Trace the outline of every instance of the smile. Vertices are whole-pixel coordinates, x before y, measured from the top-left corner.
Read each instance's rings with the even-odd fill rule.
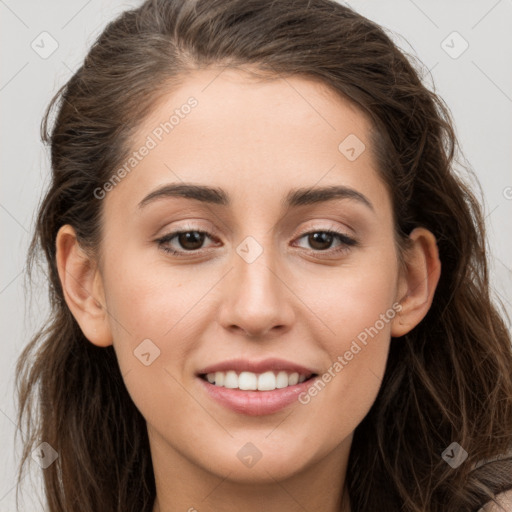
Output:
[[[203,390],[209,398],[221,406],[239,414],[258,416],[275,413],[297,402],[297,397],[314,383],[319,374],[319,370],[307,367],[288,361],[273,358],[260,361],[238,359],[226,361],[201,368],[196,374]]]
[[[201,377],[215,386],[224,388],[255,391],[271,391],[297,385],[311,378],[314,374],[300,374],[297,372],[291,372],[281,371],[277,372],[269,371],[259,374],[247,371],[243,371],[239,373],[233,370],[227,371],[219,371],[201,375]]]

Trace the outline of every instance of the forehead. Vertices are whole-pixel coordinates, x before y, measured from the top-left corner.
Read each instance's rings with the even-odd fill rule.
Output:
[[[286,127],[287,131],[281,137],[291,143],[294,138],[301,139],[305,129],[309,131],[312,146],[316,141],[317,135],[333,137],[335,143],[342,135],[345,130],[351,130],[363,137],[371,127],[369,117],[346,98],[317,79],[301,76],[265,76],[257,77],[241,69],[207,68],[189,74],[179,85],[160,97],[149,115],[145,118],[135,136],[134,142],[143,142],[144,135],[157,131],[160,125],[170,120],[172,134],[182,131],[184,125],[207,129],[203,132],[212,142],[220,143],[223,134],[229,132],[247,142],[258,138],[281,127]],[[192,110],[186,105],[192,101],[197,104]],[[164,131],[163,137],[170,132]]]
[[[377,172],[369,138],[371,123],[365,114],[319,81],[303,77],[274,77],[270,79],[256,79],[243,71],[223,68],[209,68],[191,73],[179,85],[162,96],[138,128],[132,140],[131,151],[139,154],[123,164],[127,174],[111,196],[124,196],[121,201],[138,202],[152,188],[167,183],[191,182],[220,187],[239,198],[253,196],[281,201],[282,191],[293,187],[344,185],[379,196],[383,185]]]

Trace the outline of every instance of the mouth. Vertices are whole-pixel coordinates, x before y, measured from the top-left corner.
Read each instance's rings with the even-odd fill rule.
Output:
[[[275,413],[298,401],[298,396],[314,383],[319,374],[311,369],[286,361],[275,359],[269,359],[259,362],[244,360],[233,360],[203,368],[196,374],[206,395],[216,403],[236,413],[252,416],[259,416]]]
[[[227,370],[200,374],[199,377],[216,387],[223,387],[229,389],[236,389],[244,391],[272,391],[295,386],[311,379],[318,375],[310,372],[306,373],[282,371],[277,372],[273,371],[267,371],[260,374],[248,371],[238,372],[234,370]]]

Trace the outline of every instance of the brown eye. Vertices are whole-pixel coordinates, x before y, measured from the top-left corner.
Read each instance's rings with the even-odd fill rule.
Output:
[[[329,233],[325,232],[316,232],[308,235],[308,241],[311,247],[316,250],[325,250],[329,249],[334,239],[333,235]]]
[[[298,239],[306,239],[310,249],[314,252],[323,252],[336,253],[346,251],[352,246],[358,245],[357,241],[343,233],[330,230],[318,230],[305,233]],[[331,247],[334,241],[338,242],[337,247]]]
[[[197,230],[183,230],[170,233],[156,240],[160,248],[174,255],[184,255],[202,249],[206,237],[212,239],[214,238],[205,231]]]
[[[182,232],[177,235],[177,240],[181,247],[188,250],[195,250],[200,249],[204,241],[205,236],[203,232],[195,231],[190,231],[186,232]]]

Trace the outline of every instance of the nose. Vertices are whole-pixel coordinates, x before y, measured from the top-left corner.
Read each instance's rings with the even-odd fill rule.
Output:
[[[254,262],[248,262],[237,254],[234,255],[233,264],[235,268],[226,276],[224,301],[220,305],[219,320],[220,324],[226,329],[233,332],[240,332],[244,335],[251,338],[267,338],[282,334],[292,327],[295,313],[292,306],[293,294],[287,281],[285,273],[277,263],[273,251],[265,250]]]

